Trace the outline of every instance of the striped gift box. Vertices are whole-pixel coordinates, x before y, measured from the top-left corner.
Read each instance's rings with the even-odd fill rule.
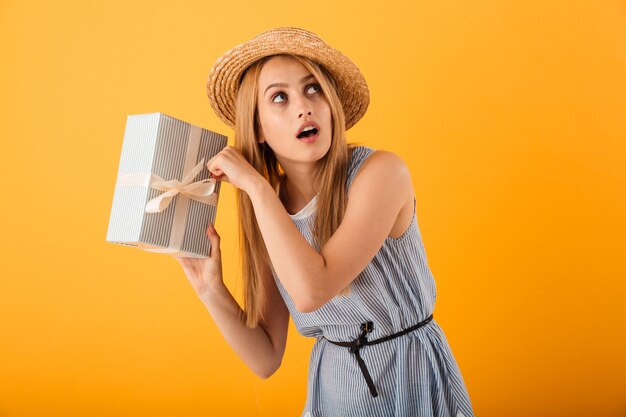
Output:
[[[211,242],[206,235],[207,224],[215,222],[220,183],[211,178],[205,164],[227,145],[227,137],[161,113],[129,115],[127,120],[106,241],[134,247],[148,251],[186,257],[208,257]]]

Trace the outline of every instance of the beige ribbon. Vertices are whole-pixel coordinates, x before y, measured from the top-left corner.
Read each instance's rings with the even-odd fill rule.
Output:
[[[166,180],[155,174],[146,172],[134,173],[127,173],[120,176],[116,185],[131,186],[145,186],[165,192],[147,202],[145,213],[156,213],[161,212],[167,208],[175,196],[179,193],[193,200],[210,205],[217,205],[217,196],[214,192],[215,188],[215,179],[206,179],[195,182],[191,182],[200,172],[203,168],[204,164],[204,158],[183,177],[182,182],[175,179],[170,180]]]

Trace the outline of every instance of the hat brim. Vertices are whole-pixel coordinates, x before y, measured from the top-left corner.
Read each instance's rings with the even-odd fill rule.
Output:
[[[349,58],[328,45],[313,33],[299,28],[277,28],[261,33],[250,40],[229,50],[215,62],[209,73],[207,84],[207,93],[211,106],[219,118],[234,130],[235,122],[235,102],[241,76],[248,67],[255,62],[265,57],[280,54],[289,54],[307,57],[324,66],[334,79],[337,86],[337,93],[345,115],[346,130],[355,125],[365,113],[369,104],[369,92],[367,84],[359,69]]]

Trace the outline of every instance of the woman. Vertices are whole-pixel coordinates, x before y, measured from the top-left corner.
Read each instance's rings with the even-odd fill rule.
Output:
[[[235,130],[235,147],[227,147],[206,164],[213,178],[237,187],[245,305],[243,311],[223,283],[219,236],[211,224],[207,231],[213,249],[206,259],[176,258],[230,346],[257,375],[266,379],[279,368],[285,349],[289,315],[302,335],[317,338],[311,354],[305,416],[473,416],[464,381],[443,333],[432,317],[436,293],[419,232],[410,174],[404,162],[392,153],[346,144],[345,132],[363,116],[369,103],[367,84],[355,64],[312,33],[296,28],[280,28],[267,31],[225,53],[212,67],[208,82],[208,97],[217,115]]]

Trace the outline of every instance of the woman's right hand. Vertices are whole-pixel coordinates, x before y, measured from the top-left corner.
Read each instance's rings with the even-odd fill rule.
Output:
[[[211,243],[209,257],[205,258],[196,258],[174,257],[181,265],[187,277],[195,291],[201,298],[208,292],[218,288],[219,286],[223,286],[222,265],[220,246],[220,237],[217,233],[213,225],[209,224],[207,230],[207,234]]]
[[[208,161],[206,166],[210,173],[211,177],[219,181],[227,182],[239,189],[244,191],[249,194],[252,186],[260,181],[266,180],[262,176],[245,158],[238,149],[232,146],[227,146]]]

